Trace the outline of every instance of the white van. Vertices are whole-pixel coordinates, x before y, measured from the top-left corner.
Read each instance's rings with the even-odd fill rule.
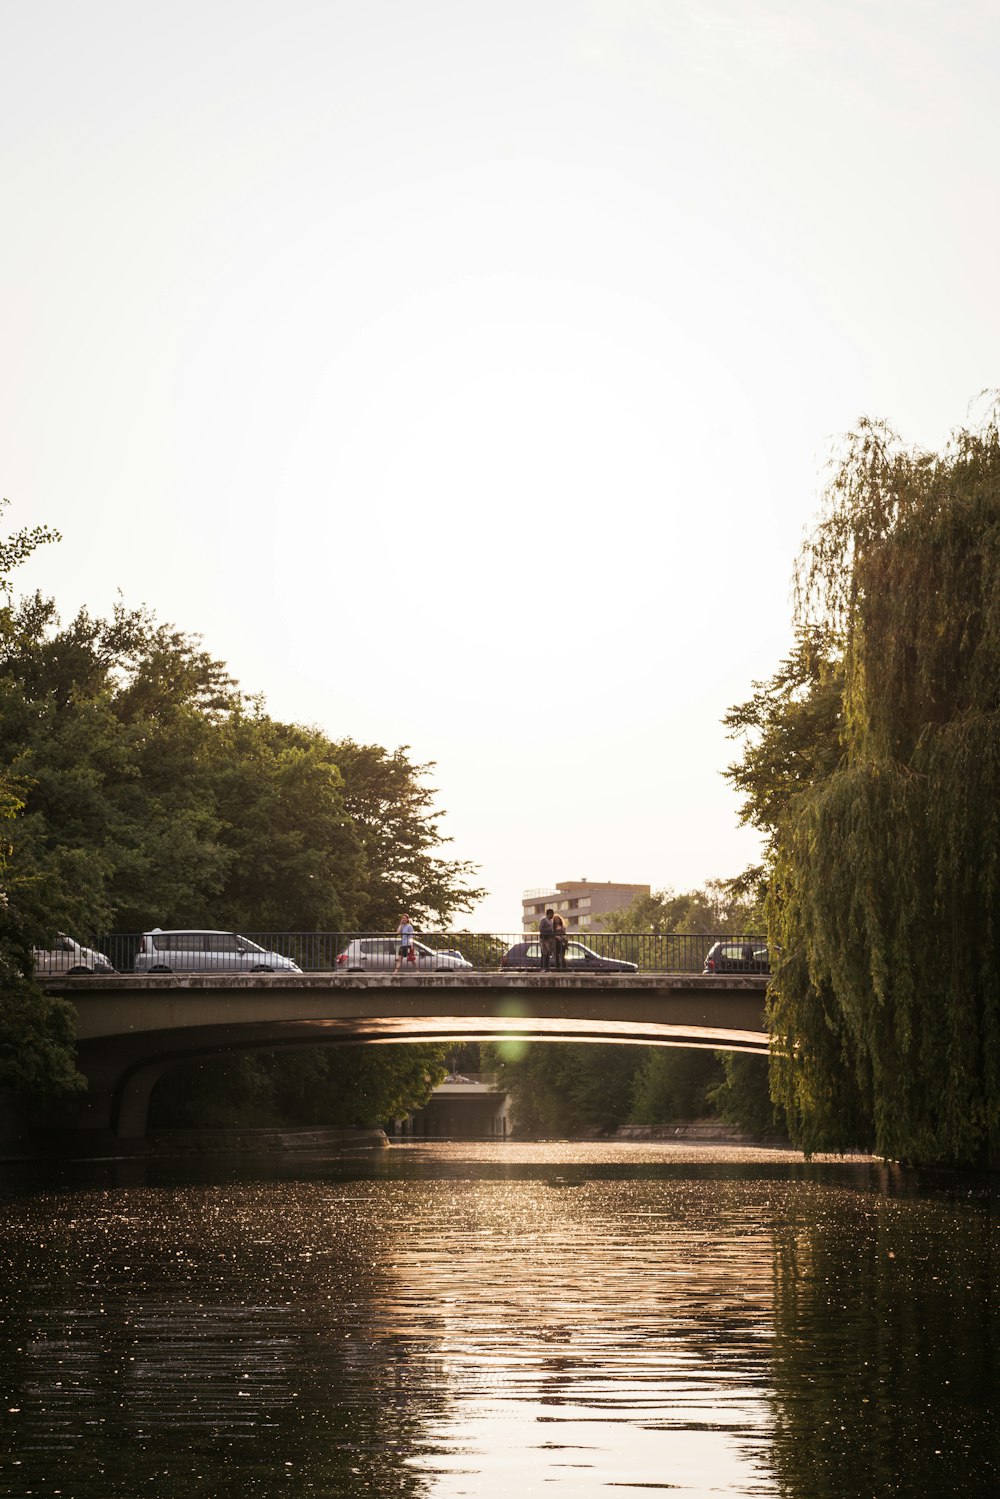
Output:
[[[337,957],[336,964],[350,972],[377,971],[391,971],[396,964],[400,941],[398,935],[390,937],[370,937],[351,941]],[[412,944],[415,955],[415,964],[420,971],[432,970],[436,971],[471,969],[473,965],[459,952],[453,949],[444,950],[432,949],[414,937]],[[405,965],[406,971],[412,971],[413,964]]]
[[[33,949],[32,954],[37,975],[112,973],[116,971],[106,955],[84,946],[64,934],[59,934],[54,945],[48,949]]]
[[[133,965],[136,973],[203,972],[222,972],[233,971],[267,973],[276,972],[301,973],[301,969],[290,959],[278,953],[261,947],[247,938],[231,932],[207,930],[164,930],[157,928],[143,934]]]

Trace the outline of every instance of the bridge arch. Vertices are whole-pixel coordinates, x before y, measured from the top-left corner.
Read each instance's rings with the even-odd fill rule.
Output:
[[[455,1040],[498,1040],[515,1036],[533,1040],[607,1042],[768,1052],[764,1007],[767,979],[761,975],[575,974],[510,974],[488,972],[468,974],[132,975],[65,977],[47,982],[46,988],[72,1001],[77,1013],[78,1064],[89,1082],[71,1126],[81,1137],[138,1143],[145,1136],[151,1090],[167,1070],[197,1058],[256,1049]]]

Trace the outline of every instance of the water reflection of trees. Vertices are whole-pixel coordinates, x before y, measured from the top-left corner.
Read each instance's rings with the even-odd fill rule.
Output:
[[[433,1350],[415,1367],[412,1345],[385,1333],[375,1312],[391,1281],[391,1243],[377,1213],[367,1216],[332,1203],[328,1193],[279,1192],[241,1187],[193,1189],[160,1202],[148,1190],[130,1194],[126,1212],[111,1194],[44,1199],[23,1222],[9,1215],[0,1298],[0,1389],[5,1415],[0,1427],[0,1495],[69,1492],[77,1499],[145,1492],[213,1496],[242,1489],[259,1497],[279,1492],[352,1493],[421,1499],[428,1480],[408,1464],[427,1422],[442,1415],[443,1380],[433,1378]]]
[[[1000,1290],[997,1275],[996,1217],[985,1197],[913,1198],[903,1203],[890,1181],[891,1195],[844,1198],[840,1194],[812,1219],[775,1230],[774,1467],[784,1494],[799,1499],[848,1499],[852,1495],[969,1496],[997,1492],[1000,1481],[1000,1431],[996,1416]]]

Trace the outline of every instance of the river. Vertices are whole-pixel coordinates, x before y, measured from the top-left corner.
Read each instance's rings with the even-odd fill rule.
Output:
[[[1000,1491],[1000,1267],[997,1182],[923,1176],[861,1160],[805,1162],[790,1152],[659,1143],[527,1144],[511,1142],[404,1145],[351,1157],[202,1158],[0,1167],[0,1496],[74,1499],[311,1496],[651,1498],[784,1495],[788,1499],[851,1499],[855,1496],[988,1496]]]

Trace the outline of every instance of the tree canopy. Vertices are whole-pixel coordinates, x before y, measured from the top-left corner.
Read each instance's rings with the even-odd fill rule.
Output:
[[[39,1098],[83,1085],[73,1063],[72,1007],[45,996],[32,981],[32,946],[48,946],[60,930],[88,940],[111,930],[137,932],[155,925],[265,931],[393,930],[404,907],[422,924],[443,923],[484,893],[470,883],[473,865],[440,856],[446,841],[427,778],[433,766],[413,763],[405,746],[390,750],[274,719],[193,636],[120,603],[105,620],[83,610],[64,625],[55,602],[39,593],[15,601],[8,573],[57,532],[38,526],[0,541],[0,1085]],[[329,1059],[324,1075],[348,1112],[397,1107],[401,1089],[421,1092],[435,1052],[408,1051],[404,1063],[385,1057]],[[293,1097],[295,1069],[317,1076],[301,1056],[285,1059],[281,1097]],[[270,1090],[260,1066],[245,1065],[242,1076],[261,1098]]]
[[[670,888],[636,896],[630,904],[602,918],[607,932],[634,933],[710,935],[722,932],[751,932],[763,926],[763,913],[758,902],[747,894],[738,882],[714,878],[698,889],[679,893]]]
[[[405,751],[334,740],[317,728],[277,722],[257,698],[248,697],[195,637],[156,623],[143,611],[116,610],[111,620],[92,619],[85,611],[62,627],[53,602],[38,595],[0,612],[0,762],[20,800],[10,831],[9,895],[27,934],[45,941],[56,929],[88,934],[109,930],[139,931],[151,925],[229,927],[261,931],[393,929],[404,906],[423,922],[442,922],[482,893],[467,883],[471,865],[439,857],[442,836],[425,765],[414,765]]]
[[[71,1005],[43,994],[32,981],[33,966],[28,935],[12,910],[9,894],[12,880],[13,829],[24,808],[29,785],[21,766],[0,758],[0,1090],[40,1098],[80,1091],[85,1083],[74,1064],[74,1021]],[[59,539],[58,533],[40,525],[0,539],[0,595],[9,596],[11,588],[9,573],[42,544]],[[6,645],[12,629],[9,606],[0,606],[0,650]],[[8,500],[0,501],[0,514],[7,506]]]
[[[794,655],[727,722],[749,738],[742,761],[729,772],[745,796],[744,816],[769,832],[768,903],[772,948],[781,952],[768,1003],[775,1050],[771,1082],[798,1142],[810,1150],[868,1144],[887,1157],[928,1162],[978,1163],[997,1153],[1000,1118],[1000,836],[1000,439],[995,407],[978,429],[958,431],[940,454],[907,449],[885,426],[865,421],[848,441],[827,493],[826,508],[800,559],[797,577],[799,637]]]

